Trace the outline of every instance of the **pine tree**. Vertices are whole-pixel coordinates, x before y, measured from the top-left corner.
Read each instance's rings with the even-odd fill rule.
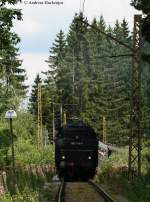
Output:
[[[41,81],[41,79],[38,73],[34,81],[34,85],[32,87],[31,96],[30,94],[29,102],[30,102],[29,106],[29,110],[36,118],[37,116],[37,107],[38,93],[38,85]]]
[[[51,140],[52,138],[52,122],[53,114],[52,116],[53,110],[53,104],[55,107],[55,113],[57,116],[55,122],[57,126],[59,125],[57,120],[58,118],[60,123],[60,104],[58,103],[65,102],[65,94],[63,94],[64,90],[63,92],[64,76],[65,66],[64,62],[66,51],[66,41],[65,36],[62,30],[60,30],[60,31],[57,35],[52,47],[51,47],[49,52],[50,54],[48,60],[49,70],[43,74],[47,75],[46,76],[46,78],[44,82],[43,91],[43,99],[45,104],[43,106],[43,123],[49,131],[49,136]]]
[[[88,64],[87,64],[89,59],[88,54],[88,48],[87,50],[88,43],[85,37],[85,35],[87,32],[87,27],[88,26],[83,23],[83,14],[81,13],[78,15],[76,14],[70,26],[68,35],[67,36],[67,48],[66,61],[66,65],[68,68],[68,80],[70,83],[70,87],[68,90],[68,94],[70,99],[67,102],[74,105],[73,107],[68,107],[68,114],[70,114],[70,116],[76,116],[80,117],[80,111],[84,110],[83,107],[84,97],[83,92],[85,92],[83,78],[87,79],[86,78],[86,73],[85,68],[88,68]],[[86,51],[83,50],[87,49],[86,50]]]
[[[50,50],[50,55],[48,61],[47,61],[49,65],[49,71],[47,73],[48,78],[47,82],[52,81],[56,84],[57,88],[57,89],[61,89],[61,84],[62,84],[59,78],[61,78],[62,70],[64,67],[64,61],[66,49],[66,45],[65,36],[62,30],[60,30],[60,31],[57,35],[54,43]]]
[[[143,39],[142,52],[142,64],[141,62],[142,68],[142,83],[143,101],[143,123],[144,133],[146,138],[149,138],[150,126],[150,104],[149,106],[150,95],[149,91],[150,87],[150,80],[149,82],[150,74],[149,68],[150,62],[150,1],[142,0],[132,0],[131,3],[132,7],[133,5],[137,10],[141,10],[143,12],[144,16],[142,20],[142,35]]]
[[[1,110],[5,110],[9,107],[13,107],[17,104],[16,101],[15,97],[18,99],[19,96],[24,96],[26,91],[27,86],[23,85],[26,78],[26,74],[24,69],[20,67],[22,62],[18,60],[18,48],[16,47],[20,41],[20,39],[17,34],[12,31],[13,23],[13,19],[16,19],[21,20],[21,14],[20,10],[14,9],[9,9],[5,7],[5,3],[10,3],[14,4],[16,1],[11,0],[13,1],[2,1],[0,7],[0,25],[1,23],[0,30],[0,61],[0,75],[2,92],[1,95],[6,101],[1,109]],[[19,100],[18,103],[19,105]]]
[[[129,37],[129,29],[127,21],[124,19],[126,18],[124,18],[121,24],[121,28],[122,28],[123,35],[122,35],[124,39],[125,37],[126,41]]]
[[[50,69],[52,69],[51,74],[52,75],[55,77],[58,75],[61,70],[62,63],[64,59],[65,53],[65,49],[66,45],[65,36],[62,30],[60,30],[60,31],[56,36],[55,42],[53,44],[52,48],[50,50],[50,55],[48,61]]]
[[[111,86],[112,90],[110,101],[110,107],[107,108],[109,109],[110,108],[111,115],[110,113],[109,118],[111,120],[110,127],[111,125],[110,130],[111,138],[114,138],[113,142],[116,141],[121,143],[127,143],[128,132],[129,118],[129,112],[130,114],[129,107],[129,100],[130,102],[129,95],[130,89],[129,82],[131,81],[129,73],[129,70],[131,66],[129,57],[120,57],[118,58],[111,59],[112,61],[108,63],[113,65],[111,66],[112,72],[111,70],[112,88]],[[113,31],[114,36],[125,42],[126,43],[130,43],[129,36],[129,31],[127,23],[126,23],[124,19],[122,23],[119,23],[117,20]],[[111,55],[116,55],[128,53],[128,51],[122,46],[116,43],[113,43],[113,47],[111,51]]]
[[[146,0],[131,0],[131,5],[134,6],[137,10],[141,10],[144,12],[142,13],[149,14],[150,10],[150,2]]]
[[[114,143],[125,144],[127,143],[129,115],[129,92],[130,88],[129,83],[129,78],[130,58],[123,57],[112,58],[108,56],[129,53],[125,48],[110,40],[105,36],[88,27],[83,22],[84,19],[82,13],[78,15],[76,14],[70,26],[68,35],[67,35],[63,60],[58,61],[57,59],[59,43],[54,44],[51,55],[57,57],[50,57],[55,59],[51,61],[52,70],[47,72],[47,78],[45,84],[45,97],[51,96],[51,101],[55,100],[56,103],[55,108],[56,113],[59,114],[60,103],[62,102],[64,111],[66,111],[69,118],[76,117],[81,118],[92,126],[101,139],[102,137],[102,120],[105,115],[107,122],[108,141]],[[110,34],[115,36],[126,43],[131,43],[131,38],[129,35],[128,23],[124,20],[120,23],[117,21],[114,29],[110,26],[107,27],[102,15],[99,20],[93,19],[92,25]],[[52,114],[52,110],[48,114]],[[55,65],[54,61],[58,62]]]

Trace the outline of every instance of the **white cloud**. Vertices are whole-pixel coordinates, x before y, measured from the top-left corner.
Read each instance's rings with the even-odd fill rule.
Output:
[[[36,53],[29,53],[27,54],[21,54],[20,58],[23,60],[22,66],[25,70],[26,69],[28,80],[26,83],[31,86],[32,85],[35,78],[38,72],[43,79],[43,75],[41,73],[42,71],[46,71],[48,70],[48,66],[46,62],[44,61],[48,59],[48,54],[42,53],[34,54]]]
[[[24,37],[25,36],[31,36],[35,34],[39,31],[40,31],[40,27],[41,29],[39,22],[38,24],[37,20],[34,20],[32,16],[30,16],[24,15],[23,20],[24,21],[17,21],[15,24],[15,30],[18,34],[19,32],[19,35]]]
[[[60,30],[61,29],[66,30],[66,27],[70,24],[75,12],[79,12],[80,8],[82,8],[82,6],[83,0],[60,0],[64,2],[64,4],[59,6],[57,5],[26,5],[23,3],[19,4],[15,7],[20,8],[18,7],[22,8],[23,18],[23,22],[17,22],[15,28],[18,33],[23,37],[36,35],[37,33],[41,33],[45,31],[45,30],[50,33],[56,32],[56,30]],[[130,5],[131,0],[125,0],[127,1],[120,0],[116,0],[112,1],[108,0],[97,0],[89,1],[91,0],[86,0],[85,3],[85,14],[91,21],[94,17],[98,17],[103,14],[105,21],[113,25],[116,19],[122,20],[125,17],[129,22],[133,24],[133,14],[138,12],[132,7]],[[38,1],[45,1],[43,0],[35,0]],[[131,24],[130,27],[132,27]]]
[[[52,43],[57,32],[62,29],[66,32],[71,22],[75,12],[78,12],[80,8],[80,2],[83,3],[83,0],[60,0],[64,1],[64,5],[59,6],[55,5],[30,5],[18,4],[16,8],[22,8],[23,16],[23,22],[17,22],[15,29],[22,38],[23,50],[27,52],[22,54],[20,57],[24,59],[23,66],[27,71],[28,77],[29,79],[27,84],[31,85],[37,73],[43,71],[47,69],[47,65],[44,61],[48,58],[48,53],[40,53],[36,54],[35,52],[44,52],[48,51],[48,46]],[[131,0],[85,0],[85,14],[90,21],[95,17],[99,18],[100,14],[104,16],[105,21],[113,25],[116,19],[122,20],[125,16],[130,25],[130,29],[132,30],[133,24],[133,15],[138,12],[132,7],[130,5]]]
[[[103,16],[106,21],[107,22],[111,24],[115,24],[114,23],[117,19],[119,20],[123,20],[121,19],[126,18],[128,22],[133,24],[133,17],[135,13],[138,13],[134,8],[130,6],[130,4],[131,0],[125,0],[127,1],[121,0],[116,0],[112,1],[108,0],[95,0],[93,1],[86,1],[85,6],[85,14],[90,20],[94,18],[92,17],[99,17],[100,15],[104,15]]]

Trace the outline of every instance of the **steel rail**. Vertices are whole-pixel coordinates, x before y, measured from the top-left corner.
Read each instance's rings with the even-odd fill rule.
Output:
[[[113,199],[100,187],[92,181],[90,181],[92,180],[88,181],[88,184],[92,186],[97,193],[102,197],[104,197],[102,198],[106,201],[104,202],[115,202],[114,199]]]
[[[60,185],[59,190],[57,195],[56,202],[64,202],[65,201],[64,198],[65,192],[64,194],[65,190],[66,182],[63,180]]]

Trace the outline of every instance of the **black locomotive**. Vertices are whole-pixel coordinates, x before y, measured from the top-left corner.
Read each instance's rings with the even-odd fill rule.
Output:
[[[71,180],[76,180],[80,179],[83,180],[87,180],[94,177],[98,163],[98,140],[94,131],[92,128],[82,122],[78,122],[78,123],[67,124],[67,125],[61,128],[56,136],[55,143],[55,161],[57,173],[60,178],[63,178]]]

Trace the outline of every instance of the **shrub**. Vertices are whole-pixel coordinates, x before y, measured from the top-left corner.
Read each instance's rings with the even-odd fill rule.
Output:
[[[17,164],[22,165],[28,165],[33,164],[37,165],[46,164],[51,164],[53,167],[54,163],[54,147],[51,145],[44,147],[42,151],[40,151],[37,149],[37,145],[33,145],[31,141],[32,140],[25,140],[21,138],[15,143],[15,157]]]

